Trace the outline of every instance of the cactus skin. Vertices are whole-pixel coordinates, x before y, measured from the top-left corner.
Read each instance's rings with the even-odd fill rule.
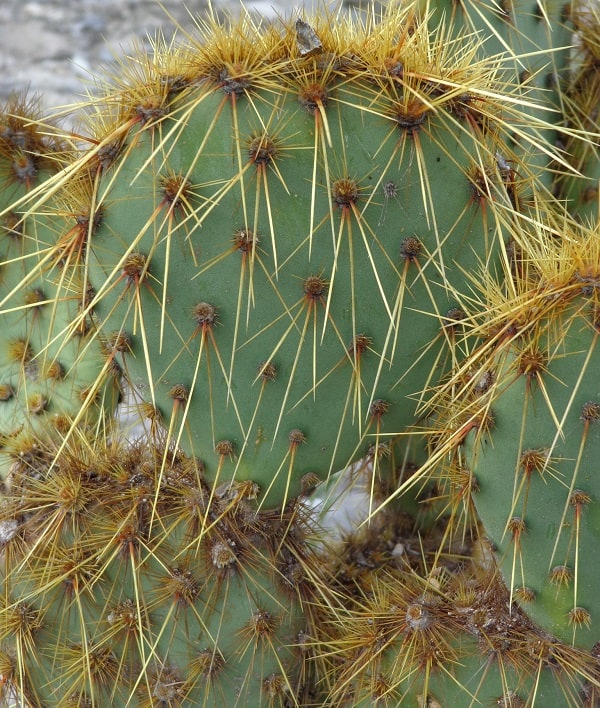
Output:
[[[284,26],[283,36],[242,24],[225,42],[221,28],[206,28],[207,43],[181,51],[179,66],[160,57],[136,59],[149,75],[128,87],[110,87],[104,106],[100,102],[90,162],[97,185],[93,192],[102,217],[89,248],[89,278],[98,291],[90,307],[101,333],[127,335],[126,375],[142,393],[145,409],[160,413],[170,441],[205,460],[211,479],[255,480],[261,487],[262,503],[275,508],[300,492],[306,473],[324,477],[369,453],[377,463],[391,438],[416,422],[426,390],[456,361],[455,319],[471,286],[468,274],[484,262],[491,270],[503,257],[503,225],[514,218],[514,191],[496,157],[507,152],[503,137],[519,119],[518,109],[501,105],[493,68],[476,61],[477,43],[449,39],[443,26],[431,34],[424,22],[409,28],[407,12],[391,8],[373,28],[314,21],[323,48],[302,57],[294,26]],[[425,453],[407,436],[403,457],[419,463]],[[119,143],[113,163],[99,163],[100,152]]]
[[[73,270],[68,278],[61,277],[61,256],[58,251],[66,245],[57,243],[57,233],[71,234],[86,228],[59,214],[27,214],[28,197],[42,188],[45,180],[50,180],[67,161],[73,148],[59,137],[58,129],[40,122],[38,100],[14,95],[0,111],[0,299],[4,304],[0,350],[0,476],[4,480],[14,463],[36,468],[36,438],[44,439],[70,427],[75,422],[79,425],[94,425],[106,412],[114,409],[118,399],[118,370],[106,366],[106,358],[94,336],[73,329],[72,324],[78,317],[78,309],[83,298],[84,280]],[[47,253],[50,249],[55,253],[49,264]]]

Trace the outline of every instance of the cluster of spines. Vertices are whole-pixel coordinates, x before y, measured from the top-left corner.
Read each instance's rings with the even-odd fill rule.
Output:
[[[329,700],[338,705],[394,705],[436,706],[450,700],[459,704],[490,704],[506,706],[547,705],[591,706],[598,697],[599,664],[595,648],[590,652],[563,643],[537,627],[511,599],[485,545],[463,546],[461,554],[447,554],[431,567],[428,547],[404,529],[398,537],[402,543],[390,546],[375,531],[369,538],[349,539],[345,551],[341,551],[331,582],[343,604],[323,613],[318,651],[324,655],[327,680],[330,686]]]
[[[3,697],[22,695],[34,705],[88,700],[92,706],[108,701],[120,705],[136,699],[142,705],[185,705],[188,700],[204,705],[248,705],[307,704],[302,697],[315,692],[310,648],[296,648],[300,631],[311,635],[320,592],[316,577],[319,566],[310,544],[314,531],[308,510],[300,499],[281,513],[257,512],[254,486],[232,483],[213,489],[205,483],[198,462],[141,444],[129,445],[80,439],[44,451],[45,464],[36,476],[27,468],[13,474],[3,496],[1,528],[3,601],[0,632],[4,653],[13,668],[4,674]],[[168,476],[161,475],[164,454],[169,457]]]

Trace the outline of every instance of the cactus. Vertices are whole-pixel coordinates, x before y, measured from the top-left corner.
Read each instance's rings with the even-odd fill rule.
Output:
[[[13,474],[2,504],[3,587],[0,620],[3,700],[19,695],[30,705],[250,705],[309,704],[318,694],[309,660],[311,647],[302,645],[302,636],[311,634],[311,605],[315,591],[309,569],[318,567],[309,543],[313,529],[301,502],[289,506],[283,515],[256,511],[255,490],[247,485],[226,483],[214,491],[206,483],[195,461],[146,447],[80,438],[44,451],[46,464],[53,464],[52,473],[35,476],[26,471]],[[169,475],[160,475],[165,454],[169,462]],[[159,504],[152,504],[158,482],[162,485]]]
[[[0,608],[0,696],[30,705],[437,705],[442,698],[462,703],[593,705],[600,685],[595,627],[593,546],[596,494],[590,468],[597,442],[595,397],[580,394],[593,384],[597,324],[598,238],[593,228],[573,224],[547,188],[568,161],[553,146],[558,85],[544,93],[540,82],[548,67],[555,78],[567,60],[565,14],[555,3],[511,9],[465,3],[448,10],[395,5],[351,19],[334,13],[263,27],[246,14],[231,27],[209,16],[178,44],[155,40],[152,53],[140,50],[121,62],[116,75],[98,80],[99,96],[88,101],[83,135],[65,138],[68,156],[45,141],[57,165],[39,187],[19,179],[0,210],[20,227],[6,230],[1,308],[16,338],[5,366],[10,404],[2,440],[10,467],[0,508],[3,598]],[[346,538],[347,552],[329,544],[310,493],[322,480],[320,499],[366,482],[369,525]],[[144,440],[123,443],[110,421],[123,375],[146,429]],[[496,553],[478,566],[471,558],[480,522]],[[31,372],[47,362],[63,373],[35,391]],[[584,124],[579,114],[565,133],[573,156]],[[567,422],[580,402],[584,411],[578,436],[567,436]],[[556,527],[548,540],[541,523],[551,509]],[[555,558],[564,575],[547,579]]]
[[[73,423],[94,425],[102,415],[102,410],[114,410],[118,395],[118,372],[106,367],[98,343],[81,327],[77,332],[71,326],[84,299],[84,279],[72,270],[66,277],[61,271],[61,253],[70,235],[86,231],[83,224],[69,224],[66,215],[51,218],[46,214],[28,214],[27,203],[65,164],[74,148],[60,138],[58,128],[42,123],[38,99],[14,95],[0,111],[0,197],[2,262],[0,277],[0,299],[6,304],[2,319],[3,336],[0,351],[0,477],[4,479],[15,464],[27,466],[35,471],[39,451],[36,440],[69,428]],[[63,230],[65,241],[57,243],[57,234]],[[52,248],[50,263],[47,251]]]

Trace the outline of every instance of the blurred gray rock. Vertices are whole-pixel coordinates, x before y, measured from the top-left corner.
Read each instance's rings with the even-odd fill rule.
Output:
[[[167,14],[187,28],[191,26],[190,14],[201,14],[207,7],[207,0],[162,0],[163,10],[156,0],[39,0],[28,2],[21,0],[1,0],[0,5],[0,103],[4,102],[11,92],[29,88],[30,93],[43,95],[43,104],[48,110],[80,100],[85,91],[84,79],[117,56],[123,55],[135,39],[141,39],[161,28],[167,37],[171,36],[174,24]],[[294,7],[292,0],[257,0],[245,3],[246,7],[265,19],[291,15]],[[237,14],[242,6],[235,0],[218,0],[212,4],[217,10]]]

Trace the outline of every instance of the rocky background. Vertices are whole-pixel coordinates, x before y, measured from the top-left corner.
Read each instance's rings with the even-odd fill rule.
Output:
[[[107,65],[117,56],[123,56],[134,41],[144,41],[148,34],[153,35],[159,28],[167,38],[172,35],[175,21],[188,29],[193,27],[192,17],[206,10],[208,0],[146,0],[0,0],[0,106],[12,92],[29,88],[31,94],[42,94],[44,106],[48,109],[77,101],[85,91],[86,80],[103,65]],[[266,19],[275,18],[278,14],[287,17],[297,9],[293,0],[252,0],[243,3],[249,10]],[[239,0],[216,0],[211,4],[219,12],[238,13],[241,6]]]

